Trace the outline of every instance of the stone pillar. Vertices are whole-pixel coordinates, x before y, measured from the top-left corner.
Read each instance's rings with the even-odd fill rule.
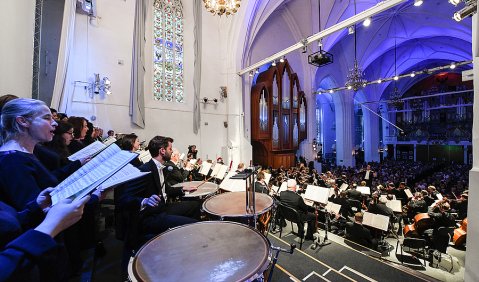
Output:
[[[479,115],[474,115],[473,122],[472,138],[473,148],[473,167],[469,174],[469,198],[474,199],[468,203],[468,237],[473,240],[468,240],[467,245],[465,265],[465,275],[464,280],[467,282],[472,282],[479,281],[479,268],[477,267],[479,264],[479,240],[475,240],[479,237],[479,201],[477,201],[479,194]],[[479,38],[479,17],[477,13],[473,16],[472,23],[472,43],[473,49],[472,51],[474,63],[474,96],[479,98],[479,66]],[[479,110],[479,101],[475,98],[473,107],[473,111],[477,113]],[[477,2],[479,6],[479,0]]]
[[[338,96],[335,96],[336,113],[335,118],[336,116],[336,164],[344,166],[354,166],[355,164],[354,158],[352,152],[354,145],[354,105],[353,101],[354,91],[346,91],[342,93],[338,93]]]
[[[366,106],[367,108],[363,106],[364,132],[364,145],[365,161],[368,162],[374,161],[377,162],[380,160],[378,151],[380,138],[379,133],[379,117],[375,114],[378,108],[378,104],[371,104]]]

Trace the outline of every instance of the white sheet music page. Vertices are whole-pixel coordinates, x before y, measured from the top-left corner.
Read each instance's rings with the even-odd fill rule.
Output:
[[[109,137],[103,141],[103,144],[107,146],[108,146],[116,142],[118,140],[114,137]]]
[[[340,208],[341,210],[341,205],[331,202],[328,202],[325,208],[329,213],[339,214]]]
[[[203,175],[207,175],[212,165],[212,163],[204,162],[203,162],[200,170],[199,173]]]
[[[386,206],[390,208],[395,212],[402,212],[402,208],[401,201],[399,200],[390,200],[386,202]]]
[[[286,191],[287,189],[287,182],[285,182],[287,181],[283,182],[280,186],[278,193],[278,194],[282,192],[282,191]]]
[[[235,171],[230,171],[221,183],[219,187],[224,190],[226,191],[235,192],[239,192],[246,191],[246,182],[245,180],[237,179],[231,179],[231,177],[237,174]]]
[[[361,194],[366,195],[370,195],[370,187],[364,186],[357,186],[356,190],[357,190],[361,192]]]
[[[52,199],[52,203],[55,204],[60,200],[78,194],[85,189],[91,190],[95,188],[118,171],[136,157],[137,157],[137,154],[121,150],[116,144],[112,144],[91,160],[55,187],[55,190],[50,193]]]
[[[410,189],[404,189],[404,191],[408,198],[413,198],[413,194],[411,193]]]
[[[304,197],[315,202],[323,204],[327,204],[329,195],[329,188],[322,187],[310,185],[308,185],[305,192]]]
[[[264,172],[263,172],[265,176],[265,183],[268,185],[271,178],[272,174]]]
[[[221,164],[217,163],[216,163],[213,168],[212,171],[211,175],[209,176],[216,177],[221,167]]]
[[[75,153],[69,156],[68,158],[70,161],[74,161],[91,156],[95,154],[99,151],[106,147],[106,145],[99,141],[96,141],[82,149]]]
[[[215,177],[218,179],[224,179],[225,175],[227,174],[228,166],[225,165],[221,165],[221,166]]]
[[[150,152],[146,150],[144,150],[139,152],[139,157],[137,158],[139,158],[141,162],[145,163],[149,162],[152,158]]]
[[[389,217],[382,215],[365,212],[363,216],[363,224],[369,226],[385,231],[388,231]]]
[[[130,164],[128,164],[125,166],[110,177],[99,186],[103,189],[106,189],[125,182],[145,175],[151,173],[149,172],[142,172],[137,168]]]

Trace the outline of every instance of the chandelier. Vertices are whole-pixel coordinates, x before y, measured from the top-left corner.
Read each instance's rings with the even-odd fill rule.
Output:
[[[354,65],[352,69],[350,69],[347,75],[347,80],[345,84],[346,88],[348,89],[352,89],[355,91],[364,87],[367,85],[367,81],[363,78],[363,74],[361,69],[358,65],[356,58],[355,57],[354,64]]]
[[[404,102],[402,99],[402,97],[397,87],[395,86],[393,91],[390,95],[389,100],[387,103],[391,105],[395,108],[398,109],[402,106]]]
[[[228,15],[235,14],[238,10],[239,9],[241,0],[203,0],[205,7],[207,11],[220,16],[224,14]]]

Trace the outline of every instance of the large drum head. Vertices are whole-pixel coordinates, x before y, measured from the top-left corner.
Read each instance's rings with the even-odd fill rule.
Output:
[[[131,277],[141,281],[243,281],[255,278],[257,274],[261,273],[268,261],[269,251],[269,243],[267,239],[256,231],[242,224],[222,221],[223,222],[202,222],[183,226],[164,232],[148,242],[139,250],[133,261]]]
[[[236,217],[253,216],[253,214],[248,214],[246,211],[246,192],[230,192],[228,193],[221,194],[210,198],[203,203],[203,210],[208,213],[220,217]],[[272,198],[266,194],[260,193],[255,193],[255,206],[256,214],[260,215],[268,211],[272,207],[274,202]]]

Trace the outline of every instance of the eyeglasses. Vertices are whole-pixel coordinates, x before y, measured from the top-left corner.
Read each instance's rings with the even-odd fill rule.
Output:
[[[68,134],[72,136],[73,138],[74,136],[74,132],[65,132]]]

